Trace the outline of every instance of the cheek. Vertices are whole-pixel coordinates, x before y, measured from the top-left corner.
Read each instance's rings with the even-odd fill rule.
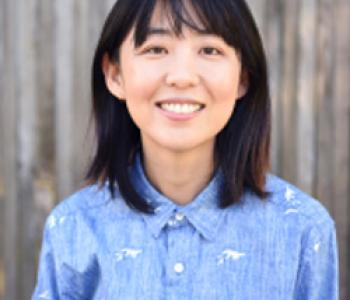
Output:
[[[148,98],[152,98],[153,94],[154,94],[159,83],[160,78],[159,73],[157,74],[154,69],[146,68],[148,67],[144,67],[140,66],[131,66],[126,70],[125,75],[125,82],[126,98],[135,101],[144,101]]]
[[[237,98],[238,90],[240,82],[240,72],[238,66],[226,63],[218,66],[215,68],[205,70],[205,73],[208,80],[207,81],[210,85],[210,89],[214,97],[219,101],[223,101],[227,99],[231,99],[232,101]]]
[[[157,81],[155,77],[149,72],[145,71],[140,71],[140,68],[130,68],[124,72],[125,84],[125,90],[126,102],[127,108],[132,119],[138,128],[143,128],[145,124],[149,124],[152,118],[152,105],[149,104],[152,103],[157,86]]]
[[[211,87],[211,92],[215,102],[214,104],[215,110],[213,110],[214,114],[212,117],[212,121],[215,122],[216,126],[219,131],[226,125],[230,118],[234,110],[238,96],[238,92],[240,76],[238,70],[225,68],[216,74],[212,74]]]
[[[239,88],[239,84],[235,78],[222,77],[221,80],[217,78],[215,82],[212,83],[217,87],[212,89],[212,94],[215,100],[220,107],[225,107],[227,108],[234,105],[235,101],[239,98],[238,92]]]

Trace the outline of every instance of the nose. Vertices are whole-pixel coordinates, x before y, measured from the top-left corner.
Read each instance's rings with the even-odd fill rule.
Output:
[[[195,86],[200,82],[200,78],[196,68],[194,60],[189,53],[182,52],[177,55],[173,57],[172,62],[167,73],[166,78],[166,84],[170,86],[175,87],[182,89]]]

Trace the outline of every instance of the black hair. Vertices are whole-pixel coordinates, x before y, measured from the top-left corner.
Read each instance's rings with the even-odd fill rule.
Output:
[[[136,192],[128,175],[128,168],[133,161],[135,152],[140,144],[140,133],[130,116],[124,102],[118,101],[109,91],[106,85],[102,65],[103,58],[106,54],[115,62],[119,62],[119,48],[129,33],[134,28],[134,42],[136,47],[142,44],[146,39],[152,15],[157,3],[162,4],[175,34],[181,35],[183,25],[198,31],[204,30],[222,37],[226,42],[237,50],[240,55],[243,70],[248,74],[249,85],[246,94],[237,102],[234,110],[227,124],[216,137],[215,146],[215,160],[223,172],[224,178],[219,201],[219,208],[225,208],[239,201],[244,191],[249,190],[262,199],[269,195],[265,190],[266,174],[269,166],[270,130],[270,101],[266,60],[262,42],[256,25],[248,6],[244,0],[132,0],[117,0],[104,25],[95,54],[92,69],[92,115],[95,121],[97,144],[97,149],[85,178],[90,183],[107,184],[114,199],[117,185],[120,193],[131,208],[146,213],[153,213],[155,209]],[[189,13],[188,4],[192,8],[200,22],[195,22]]]

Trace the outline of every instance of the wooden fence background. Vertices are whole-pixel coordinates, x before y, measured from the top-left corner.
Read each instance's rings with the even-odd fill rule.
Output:
[[[90,65],[94,47],[103,21],[114,0],[0,0],[0,221],[0,299],[12,300],[29,299],[34,286],[43,222],[50,209],[60,200],[78,188],[93,146],[92,139],[87,127],[90,108],[89,91]],[[341,260],[341,300],[350,299],[350,225],[347,217],[350,212],[349,175],[350,33],[350,0],[248,0],[262,32],[269,60],[273,101],[273,125],[272,170],[321,200],[336,220]]]

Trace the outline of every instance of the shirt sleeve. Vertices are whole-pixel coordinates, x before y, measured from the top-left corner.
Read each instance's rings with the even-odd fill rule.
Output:
[[[42,245],[39,259],[39,263],[36,286],[32,296],[32,300],[42,299],[59,300],[57,289],[57,279],[56,264],[54,252],[51,239],[50,229],[53,225],[54,220],[55,220],[53,216],[50,216],[47,220],[44,229]]]
[[[338,262],[338,254],[335,225],[331,219],[313,226],[308,231],[302,241],[302,254],[296,291],[296,295],[295,299],[300,300],[339,300],[339,285]]]

